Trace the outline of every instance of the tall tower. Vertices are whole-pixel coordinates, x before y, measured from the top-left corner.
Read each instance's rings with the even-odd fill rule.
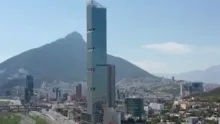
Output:
[[[26,78],[26,88],[28,88],[28,92],[30,92],[30,96],[34,95],[33,94],[33,90],[34,86],[33,82],[34,84],[33,80],[34,80],[32,75],[27,75]]]
[[[76,87],[76,96],[79,98],[81,98],[82,94],[82,84],[78,84]]]
[[[180,97],[184,96],[183,95],[183,85],[184,84],[180,83]]]
[[[108,87],[107,91],[108,91],[107,107],[110,107],[115,108],[116,97],[115,82],[115,66],[113,65],[107,64],[107,70],[108,80],[108,84],[107,88]]]
[[[26,81],[25,94],[25,101],[28,102],[29,102],[34,93],[33,89],[34,87],[34,85],[33,82],[34,84],[33,80],[33,76],[29,75],[26,76]]]
[[[89,0],[87,4],[87,85],[88,89],[87,94],[87,113],[90,113],[91,117],[91,121],[90,124],[93,124],[102,123],[102,120],[101,113],[103,113],[103,105],[105,105],[107,98],[107,72],[106,68],[107,60],[106,37],[106,8],[104,7],[100,4],[93,0]]]

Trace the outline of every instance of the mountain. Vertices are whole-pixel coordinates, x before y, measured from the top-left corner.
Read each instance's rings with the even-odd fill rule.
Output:
[[[15,79],[19,79],[24,78],[26,74],[32,74],[36,79],[52,81],[53,80],[57,80],[69,82],[81,81],[86,79],[86,43],[80,34],[76,32],[72,32],[65,37],[57,40],[51,43],[38,48],[32,49],[15,56],[7,60],[0,64],[0,80],[1,84],[4,84]],[[149,73],[127,61],[121,58],[110,55],[108,55],[108,63],[116,65],[116,79],[128,78],[137,77],[142,77],[157,78],[157,77]]]
[[[174,75],[176,79],[182,79],[192,81],[202,81],[208,83],[220,83],[220,75],[219,77],[220,71],[220,65],[214,65],[216,66],[212,66],[204,70],[200,70],[187,72],[179,74],[176,74]]]

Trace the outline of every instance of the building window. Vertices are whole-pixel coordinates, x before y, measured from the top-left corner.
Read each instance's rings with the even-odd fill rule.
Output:
[[[93,91],[95,91],[95,88],[94,87],[90,87],[89,89],[88,87],[88,90]]]
[[[93,48],[88,48],[88,50],[86,51],[90,52],[96,49],[94,48],[96,47],[91,47]]]
[[[94,31],[96,29],[94,28],[90,28],[92,29],[88,29],[88,31]]]
[[[95,68],[87,68],[88,71],[93,72],[95,71]]]

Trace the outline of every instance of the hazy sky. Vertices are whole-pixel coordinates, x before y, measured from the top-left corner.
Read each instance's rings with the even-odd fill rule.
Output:
[[[219,9],[220,1],[218,0],[97,0],[107,7],[108,21],[108,53],[121,57],[143,68],[152,73],[175,73],[188,71],[192,70],[203,69],[216,64],[220,64],[220,7]],[[37,47],[49,43],[74,31],[80,32],[85,39],[86,15],[85,7],[86,1],[82,0],[0,0],[0,63],[8,58],[29,49]]]

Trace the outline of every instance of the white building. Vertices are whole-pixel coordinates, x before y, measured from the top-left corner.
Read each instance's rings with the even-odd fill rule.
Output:
[[[159,111],[164,110],[164,104],[158,103],[150,103],[149,107],[150,106],[153,110],[155,110]]]
[[[144,110],[146,115],[148,115],[149,109],[149,107],[148,106],[144,106]]]

